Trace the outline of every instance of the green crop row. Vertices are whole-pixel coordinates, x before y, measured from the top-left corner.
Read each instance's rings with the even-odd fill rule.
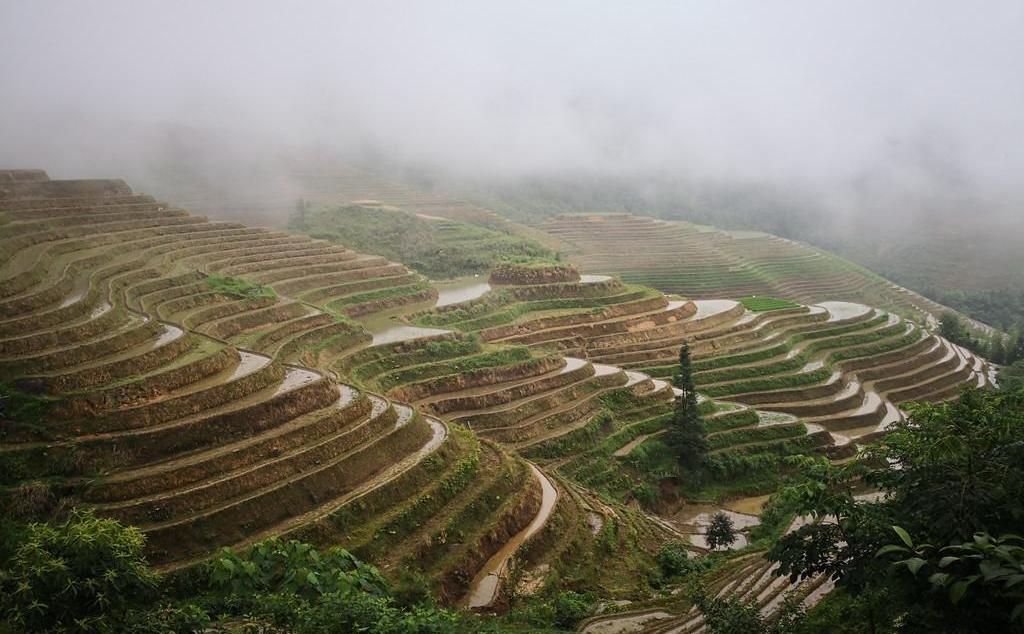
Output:
[[[850,324],[829,328],[796,334],[789,338],[788,343],[791,345],[803,341],[837,336],[856,331],[868,329],[881,324],[888,320],[888,315],[881,314],[866,320],[859,321]]]
[[[759,421],[759,417],[756,411],[748,408],[724,414],[704,421],[704,426],[707,433],[714,433],[747,426],[756,425]]]
[[[810,345],[806,348],[805,353],[811,353],[819,351],[840,348],[849,348],[855,346],[866,344],[889,338],[905,329],[906,325],[902,323],[898,323],[891,326],[871,332],[847,335],[831,339],[815,342]]]
[[[414,366],[389,372],[378,378],[376,382],[381,390],[386,391],[398,386],[440,376],[464,373],[485,368],[503,366],[528,360],[532,357],[530,351],[527,347],[518,346],[505,348],[476,355]]]
[[[825,380],[831,376],[832,370],[826,366],[810,372],[761,378],[754,380],[728,384],[709,388],[702,391],[709,396],[716,397],[797,387],[818,383]]]
[[[345,306],[350,306],[385,299],[419,293],[425,291],[429,290],[433,287],[425,279],[412,284],[387,288],[350,295],[333,300],[328,306],[330,308],[337,308]]]
[[[785,344],[778,344],[773,346],[743,353],[697,360],[693,362],[692,366],[694,372],[699,372],[736,365],[741,365],[753,363],[787,353],[789,349]]]
[[[775,362],[762,365],[749,365],[698,373],[694,374],[694,380],[697,385],[707,385],[765,375],[777,374],[798,369],[806,365],[807,359],[806,354],[800,354],[795,356]]]
[[[771,297],[757,296],[742,297],[738,301],[746,308],[752,311],[761,312],[793,308],[797,308],[799,305],[789,301]]]
[[[730,430],[709,436],[708,441],[709,449],[714,450],[758,442],[768,442],[786,438],[796,437],[806,434],[806,427],[801,423],[791,423]]]
[[[899,349],[914,344],[924,336],[924,332],[915,328],[900,338],[871,345],[867,345],[847,350],[842,350],[832,353],[831,358],[834,361],[838,361],[877,355]]]
[[[423,342],[422,347],[407,352],[378,357],[361,364],[357,361],[351,364],[347,364],[352,376],[360,380],[367,380],[385,372],[415,365],[470,355],[479,352],[483,349],[478,339],[470,337],[461,339],[429,341]],[[381,355],[386,355],[386,350],[380,350]],[[367,353],[367,357],[375,356]]]

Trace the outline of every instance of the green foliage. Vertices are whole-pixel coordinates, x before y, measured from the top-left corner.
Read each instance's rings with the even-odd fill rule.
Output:
[[[399,607],[392,598],[362,593],[349,594],[333,593],[325,596],[318,602],[302,608],[298,613],[294,629],[297,634],[336,634],[340,632],[357,632],[369,634],[444,634],[464,629],[464,619],[459,613],[426,605],[419,605],[408,608]]]
[[[1015,392],[1024,390],[1024,358],[1009,366],[1002,368],[998,375],[999,386],[1001,390],[1008,392]]]
[[[800,628],[804,620],[804,614],[798,605],[787,601],[769,618],[760,614],[760,606],[754,601],[745,601],[737,597],[720,598],[709,595],[701,588],[695,587],[690,590],[690,597],[704,615],[708,630],[713,634],[791,634]]]
[[[975,604],[972,608],[976,610],[1009,612],[1009,620],[1024,626],[1024,585],[1017,585],[1024,581],[1024,538],[1017,535],[1005,535],[996,539],[987,533],[976,533],[971,541],[937,548],[929,544],[915,544],[909,533],[899,526],[892,526],[893,530],[900,542],[884,546],[877,552],[876,557],[903,558],[893,562],[894,567],[907,570],[914,578],[925,579],[934,589],[944,592],[953,606]]]
[[[258,284],[236,277],[208,275],[202,281],[214,291],[239,299],[253,299],[276,298],[276,293],[272,287]]]
[[[527,631],[536,632],[548,630],[554,625],[559,631],[575,629],[576,625],[593,612],[596,600],[592,594],[578,592],[571,590],[553,590],[530,598],[522,604],[515,607],[505,620],[513,624],[521,624],[527,626]],[[507,631],[499,627],[496,631]]]
[[[493,290],[482,297],[455,308],[443,308],[416,318],[417,325],[456,328],[463,331],[469,332],[512,323],[533,313],[539,313],[547,311],[574,311],[588,309],[597,310],[606,306],[640,300],[654,295],[654,290],[631,287],[627,292],[614,295],[588,296],[581,297],[561,296],[556,298],[521,301],[510,291],[506,289]]]
[[[695,557],[685,543],[677,540],[665,542],[660,548],[656,557],[662,575],[667,579],[678,579],[701,573],[709,569],[714,565],[711,557]]]
[[[327,594],[347,594],[358,592],[381,596],[386,595],[386,584],[377,569],[359,560],[342,548],[333,548],[322,554],[311,545],[294,540],[284,541],[272,538],[249,547],[242,555],[226,548],[208,564],[208,574],[213,590],[235,594],[266,593],[283,593],[294,594],[308,599]]]
[[[958,401],[940,404],[917,404],[910,408],[908,420],[899,423],[865,454],[871,462],[898,464],[900,469],[878,469],[868,475],[872,483],[891,494],[891,506],[900,509],[900,525],[914,533],[928,536],[928,541],[944,543],[954,539],[969,541],[977,531],[998,534],[1017,531],[1024,516],[1024,393],[993,393],[966,389]]]
[[[138,609],[130,611],[126,616],[120,631],[126,634],[192,634],[205,631],[211,625],[211,618],[207,610],[201,606],[189,603],[179,604],[165,603],[149,609]]]
[[[760,296],[741,297],[738,301],[749,310],[757,312],[761,312],[785,309],[798,308],[799,305],[786,300],[776,298]]]
[[[694,384],[689,346],[685,342],[680,348],[678,369],[673,382],[675,386],[683,392],[675,398],[675,411],[664,441],[676,454],[681,466],[691,472],[697,471],[708,448],[705,430],[702,423],[697,401],[697,395]]]
[[[424,341],[403,342],[400,344],[368,348],[356,353],[345,359],[339,364],[338,369],[357,379],[365,381],[391,370],[465,356],[480,352],[482,348],[479,339],[474,336]]]
[[[959,311],[970,315],[986,323],[991,324],[1008,332],[1024,323],[1024,289],[1015,289],[1006,288],[973,292],[969,290],[928,287],[921,290],[925,295]]]
[[[20,543],[0,572],[0,612],[4,621],[22,631],[106,632],[119,630],[130,608],[151,599],[160,578],[148,566],[143,554],[144,537],[137,529],[124,527],[113,520],[96,518],[88,512],[75,510],[66,522],[56,525],[37,523],[28,525]]]
[[[498,262],[507,258],[554,258],[554,253],[537,243],[497,228],[450,220],[437,221],[425,219],[402,211],[350,205],[323,209],[307,214],[304,222],[298,215],[291,220],[290,228],[341,244],[360,252],[377,254],[402,263],[432,278],[445,279],[488,272]]]
[[[975,347],[977,343],[971,336],[966,327],[964,320],[958,315],[952,312],[946,312],[941,315],[938,332],[942,336],[953,343],[966,347],[971,348]]]
[[[810,517],[810,522],[778,540],[769,557],[779,562],[781,571],[795,578],[824,574],[831,576],[854,597],[885,594],[887,605],[878,615],[870,604],[871,614],[889,619],[888,628],[913,616],[921,631],[1021,631],[1016,612],[1020,591],[1004,584],[1018,574],[1020,544],[1015,537],[990,538],[1017,530],[1024,515],[1024,394],[965,390],[958,402],[912,406],[908,420],[895,425],[886,436],[865,451],[862,460],[836,467],[823,460],[804,459],[802,477],[783,491],[793,513]],[[854,495],[866,482],[879,488],[885,497],[860,502]],[[900,555],[901,570],[929,575],[919,578],[897,573],[886,558],[875,555]],[[969,600],[951,602],[946,595],[963,596],[971,589]],[[946,551],[926,544],[951,544]],[[935,593],[935,586],[948,592]]]
[[[722,547],[728,547],[736,541],[736,536],[734,528],[734,523],[731,517],[723,512],[720,511],[714,514],[706,531],[705,537],[709,548],[714,551]]]
[[[559,457],[573,454],[595,445],[615,430],[615,421],[607,411],[599,413],[583,426],[548,441],[539,443],[523,451],[523,455],[532,458],[537,457],[546,458]]]

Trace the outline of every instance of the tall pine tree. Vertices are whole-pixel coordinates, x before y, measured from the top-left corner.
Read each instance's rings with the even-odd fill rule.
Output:
[[[706,433],[698,409],[697,396],[692,375],[692,365],[689,346],[685,342],[679,350],[679,366],[672,381],[681,392],[675,399],[675,409],[670,430],[667,435],[667,441],[683,467],[691,471],[696,471],[700,466],[707,449]]]

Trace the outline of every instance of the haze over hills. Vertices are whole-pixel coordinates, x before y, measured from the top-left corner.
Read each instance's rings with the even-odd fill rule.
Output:
[[[584,631],[594,634],[1024,633],[1024,248],[1024,7],[1016,2],[753,2],[602,4],[573,0],[515,3],[301,2],[0,2],[0,487],[0,633],[408,634]]]

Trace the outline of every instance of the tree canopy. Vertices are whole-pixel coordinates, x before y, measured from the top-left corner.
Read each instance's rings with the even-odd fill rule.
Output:
[[[856,597],[862,625],[869,622],[874,629],[841,631],[880,631],[1005,632],[1024,631],[1017,600],[999,586],[977,583],[977,589],[950,597],[945,579],[950,585],[971,576],[971,565],[946,560],[949,571],[938,569],[942,557],[964,557],[977,571],[987,557],[1000,558],[1009,569],[1020,563],[1017,539],[1011,536],[1024,525],[1024,393],[967,391],[954,403],[912,405],[907,420],[896,424],[887,435],[864,451],[859,461],[836,466],[823,459],[802,458],[802,478],[778,494],[772,504],[783,505],[807,521],[802,527],[780,538],[768,556],[779,563],[781,572],[797,579],[823,574],[833,577],[845,596]],[[963,578],[919,576],[915,573],[926,568],[933,574],[960,573]],[[996,567],[974,572],[982,579],[1005,574]],[[877,495],[864,494],[866,485],[877,489]],[[980,544],[991,546],[978,552]]]

